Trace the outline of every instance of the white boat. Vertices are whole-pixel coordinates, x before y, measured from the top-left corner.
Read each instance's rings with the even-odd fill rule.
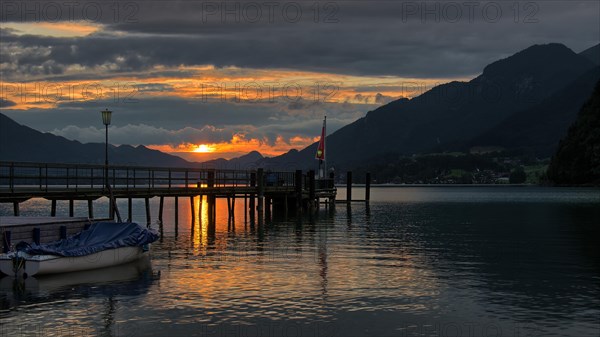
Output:
[[[158,238],[158,234],[135,223],[96,223],[89,228],[69,238],[46,244],[36,245],[30,245],[25,243],[17,245],[17,250],[4,254],[0,254],[0,270],[6,275],[25,278],[32,275],[54,274],[95,269],[124,264],[138,259],[147,254],[149,244]]]

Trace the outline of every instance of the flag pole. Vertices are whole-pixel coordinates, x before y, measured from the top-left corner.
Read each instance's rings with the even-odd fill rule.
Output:
[[[326,126],[326,114],[324,117],[324,122],[323,126],[324,130],[323,142],[324,146],[323,145],[324,151],[323,162],[324,166],[323,171],[323,177],[321,178],[327,178],[327,161],[326,142],[326,133],[327,135]]]
[[[325,178],[327,169],[326,162],[325,144],[326,134],[326,117],[325,115],[323,122],[320,139],[315,157],[319,160],[318,173],[318,178]]]

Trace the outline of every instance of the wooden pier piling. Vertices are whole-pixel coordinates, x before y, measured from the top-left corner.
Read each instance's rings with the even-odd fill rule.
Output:
[[[176,195],[174,198],[174,220],[176,230],[178,226],[179,214],[179,203],[178,201],[179,199]]]
[[[259,217],[262,217],[262,214],[264,210],[264,169],[260,168],[257,171],[257,194],[258,204],[257,209],[259,213]]]
[[[368,172],[366,173],[365,190],[365,201],[368,203],[370,200],[370,190],[371,180],[371,176],[370,172]]]
[[[352,171],[348,171],[346,176],[347,180],[346,178],[347,183],[346,184],[346,200],[348,203],[352,201]]]
[[[309,172],[308,170],[309,190],[309,205],[308,205],[311,210],[315,208],[316,190],[315,170],[310,170]]]
[[[195,224],[195,203],[194,196],[190,196],[190,206],[191,216],[191,220],[192,230]]]
[[[164,202],[164,198],[162,195],[159,200],[159,210],[158,219],[162,224],[163,220],[163,216]]]
[[[295,184],[295,203],[296,201],[295,209],[300,212],[301,212],[302,208],[302,201],[303,179],[303,174],[302,170],[297,170],[296,169],[294,178]]]

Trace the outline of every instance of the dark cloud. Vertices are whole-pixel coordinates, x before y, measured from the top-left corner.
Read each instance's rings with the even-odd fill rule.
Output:
[[[388,96],[378,93],[375,95],[374,102],[381,105],[386,104],[398,98]]]
[[[289,109],[288,102],[262,103],[207,102],[178,98],[144,98],[135,103],[116,104],[110,100],[91,102],[87,101],[63,102],[55,109],[4,110],[4,113],[18,122],[38,130],[48,132],[85,142],[94,141],[102,141],[104,133],[100,111],[107,107],[113,111],[111,130],[111,142],[122,144],[167,144],[217,142],[231,139],[232,134],[242,133],[248,138],[265,139],[272,144],[278,136],[288,138],[296,136],[313,137],[318,135],[323,116],[328,115],[329,129],[332,132],[363,116],[365,111],[376,106],[367,104],[306,103],[303,109]]]
[[[286,107],[290,110],[300,110],[300,111],[308,109],[315,108],[322,104],[320,101],[312,100],[308,100],[301,98],[297,98],[299,99],[292,100]]]
[[[180,144],[191,143],[197,144],[204,143],[217,143],[230,140],[233,135],[242,130],[227,129],[225,128],[221,129],[210,126],[205,126],[201,128],[186,127],[174,130],[142,124],[133,125],[129,124],[122,126],[112,126],[110,129],[110,138],[112,143],[119,144],[145,145],[152,144],[169,144],[175,146]],[[81,127],[73,125],[69,125],[60,129],[55,129],[51,131],[54,134],[83,142],[101,142],[105,136],[105,129],[101,127]]]
[[[318,17],[307,2],[281,2],[273,14],[272,23],[268,16],[256,21],[244,9],[247,4],[259,4],[265,16],[268,9],[258,2],[153,1],[135,3],[135,20],[112,20],[107,19],[97,20],[106,24],[106,31],[82,38],[54,38],[35,36],[15,36],[13,31],[4,32],[1,55],[8,65],[2,75],[10,77],[25,74],[41,75],[61,74],[68,65],[77,64],[99,73],[142,71],[157,65],[169,66],[214,64],[218,67],[235,66],[257,68],[286,68],[360,75],[387,75],[426,78],[440,78],[476,75],[487,63],[537,43],[560,42],[576,50],[582,50],[600,41],[598,3],[586,1],[543,1],[523,3],[515,2],[456,3],[438,2],[352,1],[330,2],[331,8],[325,8],[326,3],[317,3],[322,7]],[[297,22],[281,12],[284,5],[299,4],[303,14]],[[228,2],[236,12],[237,5],[239,17],[226,13],[222,6]],[[11,48],[20,49],[21,53],[10,53]]]
[[[0,108],[4,108],[11,107],[16,105],[16,103],[10,100],[0,98]]]

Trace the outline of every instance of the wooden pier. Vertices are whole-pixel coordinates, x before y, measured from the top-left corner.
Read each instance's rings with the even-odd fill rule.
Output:
[[[73,204],[75,200],[86,200],[88,205],[88,218],[94,219],[93,201],[102,197],[111,197],[114,199],[127,199],[130,207],[134,198],[145,199],[147,222],[151,221],[150,217],[149,198],[160,197],[158,220],[162,221],[164,197],[173,197],[177,203],[180,197],[188,197],[207,196],[209,207],[214,208],[214,203],[217,198],[227,198],[230,212],[234,209],[236,199],[243,198],[250,212],[258,212],[260,217],[263,212],[292,211],[303,211],[318,208],[321,199],[331,203],[335,202],[336,192],[333,177],[326,179],[316,179],[313,171],[303,172],[299,170],[292,172],[270,171],[259,168],[255,170],[228,170],[189,168],[146,167],[132,166],[109,166],[107,178],[104,165],[9,162],[0,162],[0,203],[13,203],[13,216],[20,216],[20,203],[33,198],[43,198],[51,201],[50,217],[56,216],[56,202],[62,200],[69,200],[69,215],[73,217]],[[117,210],[110,206],[108,217],[113,219]],[[131,220],[131,206],[126,217]],[[111,188],[107,188],[107,181]]]

